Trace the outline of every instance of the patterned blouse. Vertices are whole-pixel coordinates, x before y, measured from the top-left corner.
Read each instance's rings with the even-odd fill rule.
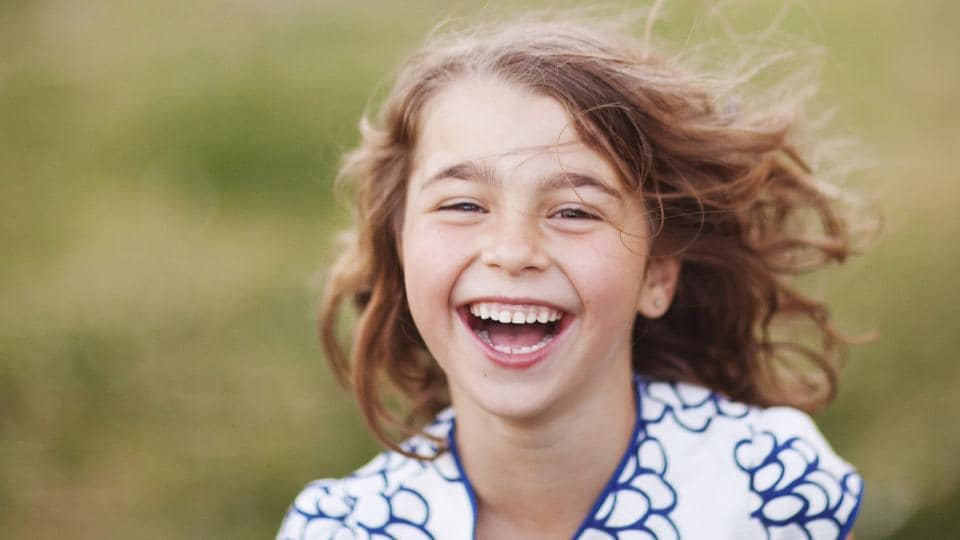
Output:
[[[855,470],[833,452],[808,415],[792,408],[778,407],[762,409],[735,402],[696,385],[637,379],[637,421],[630,447],[573,537],[577,540],[620,539],[836,539],[848,536],[862,499],[862,480]],[[289,509],[276,539],[456,540],[473,538],[477,505],[473,489],[461,465],[454,442],[455,418],[452,408],[441,413],[424,431],[448,440],[449,450],[433,461],[411,459],[395,452],[385,452],[347,478],[314,481],[304,488]],[[405,442],[403,448],[419,455],[432,455],[437,448],[427,437],[417,436]]]

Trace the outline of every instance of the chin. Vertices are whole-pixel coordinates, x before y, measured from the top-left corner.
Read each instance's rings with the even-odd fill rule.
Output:
[[[486,384],[479,387],[475,386],[460,392],[454,404],[458,407],[468,407],[482,413],[502,420],[514,422],[530,422],[542,417],[552,409],[551,405],[554,401],[545,381],[541,380],[521,382],[508,382],[485,379]]]

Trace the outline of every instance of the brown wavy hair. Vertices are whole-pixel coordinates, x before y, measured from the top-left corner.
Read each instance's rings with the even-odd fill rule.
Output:
[[[340,381],[352,388],[371,430],[386,446],[400,451],[397,440],[417,431],[419,424],[450,404],[445,376],[426,349],[408,310],[399,250],[405,195],[422,109],[434,94],[465,75],[488,74],[557,100],[567,110],[581,140],[612,162],[628,191],[642,198],[653,222],[652,256],[677,257],[682,266],[675,298],[665,316],[651,321],[638,315],[634,326],[633,371],[660,379],[698,383],[740,401],[763,406],[783,403],[812,411],[830,401],[836,391],[838,366],[847,340],[833,329],[826,304],[807,296],[789,283],[791,277],[846,258],[855,246],[848,195],[814,173],[801,157],[793,137],[801,106],[795,100],[782,100],[757,111],[725,98],[738,89],[735,79],[699,76],[651,50],[648,41],[581,22],[529,21],[434,36],[403,65],[376,118],[361,121],[361,142],[346,157],[337,183],[353,189],[356,224],[327,280],[318,318],[323,349]],[[352,338],[340,340],[336,323],[349,303],[355,307]]]

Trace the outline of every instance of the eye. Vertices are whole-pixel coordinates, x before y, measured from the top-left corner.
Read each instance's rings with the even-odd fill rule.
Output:
[[[484,210],[481,206],[475,203],[467,201],[461,201],[444,205],[439,207],[439,210],[453,211],[457,212],[474,213],[484,212]]]
[[[596,220],[600,218],[596,215],[580,208],[562,208],[553,215],[562,219],[583,220]]]

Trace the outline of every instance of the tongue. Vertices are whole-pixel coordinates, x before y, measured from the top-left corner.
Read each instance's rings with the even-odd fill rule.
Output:
[[[522,347],[535,345],[539,342],[547,335],[548,327],[546,324],[535,323],[527,324],[508,324],[489,322],[486,327],[490,341],[495,345],[499,346]]]

